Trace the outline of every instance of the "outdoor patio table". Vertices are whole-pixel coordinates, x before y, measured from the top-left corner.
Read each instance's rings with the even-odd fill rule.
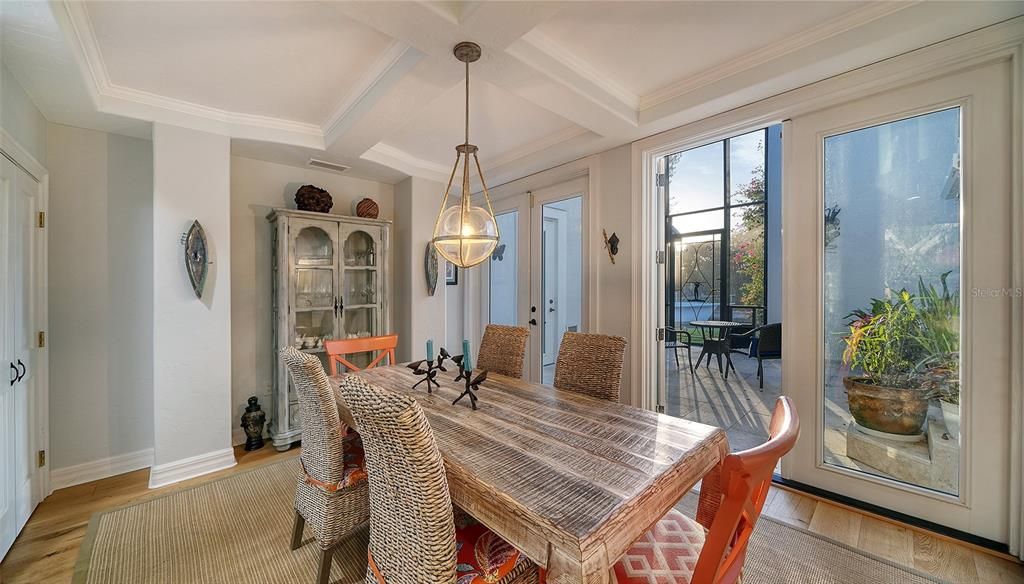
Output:
[[[422,408],[432,428],[446,468],[452,501],[547,570],[547,582],[563,584],[605,583],[616,561],[730,451],[723,429],[492,373],[478,391],[478,409],[473,411],[466,400],[451,404],[463,389],[463,384],[453,382],[454,372],[437,375],[440,386],[428,394],[422,387],[411,389],[420,378],[404,365],[369,369],[354,374],[375,385],[413,397]],[[343,420],[353,422],[341,398],[338,409]],[[331,377],[332,385],[337,393],[339,377]]]
[[[712,353],[716,356],[720,373],[724,373],[724,378],[728,379],[729,369],[736,370],[730,358],[731,349],[729,335],[732,328],[744,326],[742,322],[710,320],[706,321],[690,321],[690,325],[701,329],[703,340],[702,350],[697,362],[698,368],[703,358],[707,357],[705,365],[708,369]],[[726,360],[724,372],[722,358],[724,354]]]

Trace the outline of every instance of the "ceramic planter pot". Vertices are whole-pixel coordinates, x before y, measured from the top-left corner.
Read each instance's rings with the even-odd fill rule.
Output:
[[[949,437],[954,440],[958,440],[959,436],[960,412],[960,408],[959,404],[955,404],[940,400],[939,402],[944,421]]]
[[[880,432],[902,435],[915,435],[920,433],[928,412],[928,400],[924,393],[918,390],[910,389],[892,388],[875,385],[865,378],[846,377],[843,381],[848,394],[849,408],[856,422],[863,427]]]

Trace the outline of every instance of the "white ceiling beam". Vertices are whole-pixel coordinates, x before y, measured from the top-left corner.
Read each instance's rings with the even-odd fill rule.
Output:
[[[546,3],[517,3],[489,2],[461,5],[458,11],[420,2],[406,3],[375,2],[371,3],[339,3],[336,7],[349,17],[392,37],[443,63],[454,72],[462,73],[450,54],[454,45],[463,40],[475,41],[484,47],[483,57],[474,66],[473,74],[599,135],[610,135],[636,128],[636,109],[596,83],[587,83],[577,75],[571,76],[582,80],[576,83],[565,81],[567,68],[571,73],[572,65],[567,65],[565,54],[554,57],[544,55],[545,48],[531,50],[521,44],[521,39],[556,11],[558,6]],[[504,50],[519,45],[521,58]]]

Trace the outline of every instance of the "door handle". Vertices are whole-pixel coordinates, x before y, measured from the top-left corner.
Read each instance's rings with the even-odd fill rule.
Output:
[[[14,374],[10,381],[10,385],[12,386],[17,382],[18,378],[18,369],[16,365],[12,362],[10,362],[10,368],[13,370]]]
[[[17,362],[20,367],[21,367],[21,371],[16,380],[16,382],[20,382],[24,377],[27,372],[27,368],[23,362],[22,362],[19,358]]]
[[[337,295],[334,298],[334,311],[336,318],[338,315],[338,308],[339,304]]]
[[[531,318],[529,321],[529,324],[535,326],[537,325],[537,322],[535,318]]]

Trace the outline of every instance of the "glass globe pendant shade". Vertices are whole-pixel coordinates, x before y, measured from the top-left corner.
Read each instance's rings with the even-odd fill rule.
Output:
[[[481,263],[488,258],[498,243],[499,235],[496,221],[492,211],[485,184],[477,161],[476,166],[483,189],[484,206],[474,205],[469,184],[469,158],[471,154],[476,161],[476,146],[465,144],[457,147],[457,159],[442,202],[441,210],[434,229],[432,242],[440,255],[457,266],[467,268]],[[461,200],[449,202],[452,180],[459,169],[460,161],[462,165],[463,188]]]

